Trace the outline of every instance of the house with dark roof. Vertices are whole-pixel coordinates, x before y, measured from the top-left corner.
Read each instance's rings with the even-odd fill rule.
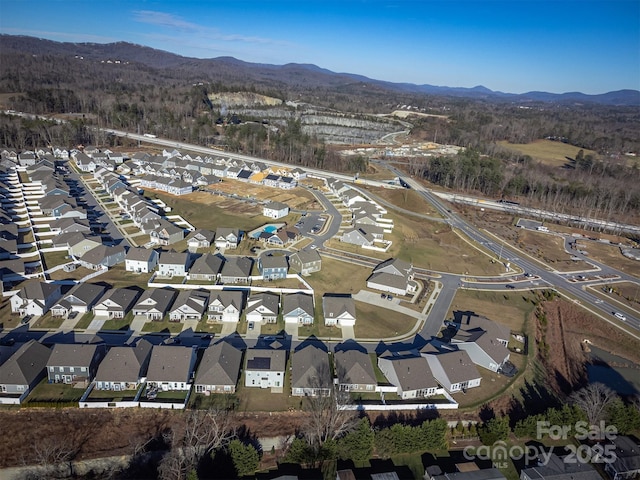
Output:
[[[333,383],[333,376],[327,352],[315,345],[311,344],[293,352],[291,363],[291,387],[293,396],[329,396]]]
[[[107,350],[105,344],[77,344],[55,344],[51,350],[51,354],[46,364],[48,383],[82,384],[86,385],[94,379],[98,366],[106,354]]]
[[[187,245],[190,250],[195,250],[201,248],[210,248],[215,241],[215,233],[209,230],[203,229],[198,229],[188,235],[187,240]]]
[[[158,275],[165,277],[184,277],[187,273],[188,265],[190,256],[189,253],[183,252],[161,252],[159,256],[158,265]]]
[[[469,315],[459,323],[449,323],[448,329],[452,329],[451,344],[461,350],[465,350],[474,364],[490,370],[496,372],[509,360],[510,353],[507,347],[511,334],[509,328],[481,316]]]
[[[612,480],[635,479],[640,476],[640,445],[629,436],[622,435],[618,435],[607,444],[613,447],[614,458],[612,462],[605,462],[605,470]]]
[[[433,375],[443,388],[444,387],[449,393],[455,393],[461,391],[466,391],[467,389],[480,386],[481,376],[471,359],[466,351],[462,350],[456,350],[435,354],[424,354]]]
[[[155,345],[151,352],[146,378],[147,384],[147,392],[151,389],[162,391],[187,391],[191,388],[192,376],[195,368],[197,349],[187,346],[165,345]]]
[[[413,280],[414,275],[413,266],[409,263],[399,259],[389,259],[376,266],[367,281],[367,287],[400,295],[405,295],[416,291],[417,286]]]
[[[230,343],[223,341],[206,348],[203,355],[197,371],[194,383],[196,393],[204,394],[208,393],[225,393],[230,394],[235,393],[237,384],[242,366],[242,360],[243,352],[235,347]]]
[[[163,218],[158,218],[154,223],[153,228],[149,230],[150,242],[160,245],[169,245],[180,241],[184,239],[184,228],[175,225],[169,221]],[[142,224],[142,217],[141,222]]]
[[[354,349],[348,350],[337,350],[334,354],[334,359],[336,374],[338,381],[338,387],[341,391],[354,392],[374,392],[377,385],[377,382],[371,358],[368,353]]]
[[[238,229],[233,228],[221,227],[217,227],[215,234],[215,247],[219,249],[236,249],[240,241],[240,233]]]
[[[356,321],[356,311],[355,302],[351,296],[352,295],[330,294],[325,294],[323,297],[323,306],[324,322],[326,326],[354,326]]]
[[[167,313],[172,305],[178,293],[176,290],[169,288],[155,288],[153,289],[146,289],[135,304],[132,309],[134,316],[144,316],[149,321],[161,321]]]
[[[241,256],[226,256],[220,274],[220,282],[224,284],[239,284],[237,283],[248,284],[251,282],[251,274],[253,267],[253,260],[251,257]]]
[[[12,313],[17,313],[22,316],[27,315],[32,315],[41,316],[48,312],[49,310],[62,295],[60,284],[47,283],[36,280],[29,280],[23,283],[19,291],[10,298],[11,309]]]
[[[403,399],[426,398],[434,395],[438,393],[439,385],[432,372],[427,361],[424,357],[411,354],[394,354],[388,353],[378,357],[378,366],[389,382],[398,389],[398,394]]]
[[[322,263],[321,258],[317,250],[301,250],[289,256],[289,263],[292,270],[303,275],[308,275],[314,272],[321,270]]]
[[[438,475],[430,476],[430,480],[506,480],[506,478],[498,468],[493,468],[483,469],[473,468],[468,470],[452,472],[453,473],[445,473]]]
[[[285,279],[287,276],[288,266],[287,257],[283,255],[269,255],[265,254],[260,256],[258,260],[258,269],[264,280],[270,280]]]
[[[209,303],[207,313],[207,322],[223,322],[238,323],[244,304],[244,292],[239,290],[221,290],[223,291],[211,290],[209,298]]]
[[[534,464],[522,469],[520,475],[520,480],[602,480],[602,476],[597,472],[592,464],[588,462],[575,461],[575,458],[561,457],[555,453],[550,452],[543,458],[534,459]]]
[[[57,317],[63,317],[67,318],[72,312],[76,312],[81,315],[91,311],[94,306],[104,293],[105,287],[101,285],[90,283],[80,283],[75,285],[51,307],[52,316]]]
[[[345,231],[340,238],[342,242],[360,246],[370,247],[373,246],[375,240],[372,234],[368,233],[364,227],[357,228],[353,228]]]
[[[132,308],[141,293],[137,290],[126,288],[113,288],[107,290],[100,300],[96,304],[93,309],[95,317],[113,319],[120,318],[124,318]]]
[[[275,201],[271,201],[263,206],[263,215],[270,218],[275,219],[283,218],[289,214],[289,206],[281,202]]]
[[[201,320],[206,311],[209,298],[209,293],[202,290],[182,290],[179,293],[169,312],[169,320],[176,322],[190,320]]]
[[[30,340],[18,348],[0,367],[0,403],[19,404],[28,394],[46,375],[46,365],[51,353],[50,349],[34,340]]]
[[[79,256],[78,261],[83,267],[94,270],[98,270],[111,267],[124,262],[125,261],[126,251],[123,245],[112,246],[101,245],[86,252],[80,257]]]
[[[263,349],[250,348],[246,350],[245,358],[245,386],[257,388],[272,388],[275,392],[282,391],[284,385],[287,356],[287,350]]]
[[[140,247],[131,247],[127,252],[125,259],[125,270],[136,273],[149,273],[153,271],[157,265],[159,255],[156,250]]]
[[[313,324],[314,318],[314,306],[313,295],[298,292],[283,295],[283,306],[282,311],[285,324],[309,325]]]
[[[99,366],[94,381],[96,390],[108,390],[117,391],[134,390],[138,388],[146,376],[151,352],[152,348],[152,344],[142,338],[135,346],[119,346],[111,347]]]
[[[197,258],[189,270],[189,280],[198,280],[216,283],[220,273],[224,262],[223,258],[217,255],[206,253]]]
[[[268,292],[252,293],[247,301],[246,312],[246,322],[255,322],[261,324],[272,323],[276,323],[279,312],[280,296],[277,294]]]

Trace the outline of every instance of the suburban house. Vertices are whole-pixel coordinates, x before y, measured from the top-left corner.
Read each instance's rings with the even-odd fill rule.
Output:
[[[398,389],[398,394],[402,399],[423,398],[431,396],[437,393],[439,386],[437,381],[433,375],[426,359],[423,356],[391,354],[386,354],[378,358],[378,366],[389,382]]]
[[[278,219],[287,216],[289,213],[289,206],[283,203],[275,201],[271,201],[263,206],[263,216],[265,216],[274,219]]]
[[[253,293],[248,299],[246,309],[246,321],[262,324],[269,323],[276,323],[279,310],[279,304],[280,298],[278,294],[267,292]]]
[[[70,218],[61,218],[50,223],[50,231],[57,234],[66,233],[79,232],[90,233],[91,231],[90,224],[86,219]]]
[[[457,471],[450,473],[443,473],[439,475],[425,475],[425,478],[429,478],[429,480],[507,480],[503,473],[497,468],[488,468],[478,469],[478,466],[473,462],[471,462],[471,468],[466,468],[466,463],[464,464],[466,469],[461,468]],[[571,476],[567,477],[564,477],[563,480],[580,480]]]
[[[629,436],[621,435],[617,435],[611,441],[611,445],[614,449],[614,461],[610,462],[605,462],[605,470],[612,480],[620,480],[640,477],[640,445]]]
[[[55,344],[52,349],[50,356],[46,364],[47,375],[49,383],[61,383],[70,384],[81,383],[86,385],[92,381],[97,371],[98,366],[106,354],[107,349],[104,344]]]
[[[197,258],[189,270],[189,280],[199,280],[216,283],[224,261],[222,257],[210,253],[206,253]]]
[[[61,296],[61,289],[60,285],[56,284],[41,282],[34,279],[24,282],[17,294],[11,296],[10,301],[12,313],[17,313],[22,316],[27,315],[32,315],[41,316],[48,312],[49,310]]]
[[[251,348],[246,350],[245,373],[245,387],[272,388],[279,390],[283,389],[286,366],[286,350],[260,349]]]
[[[209,298],[209,293],[201,290],[181,290],[172,307],[169,313],[169,320],[172,321],[201,320],[206,311]]]
[[[76,260],[84,267],[93,270],[98,270],[111,267],[125,261],[126,252],[124,246],[113,246],[101,245],[86,252]]]
[[[374,392],[377,385],[377,382],[371,358],[368,353],[354,349],[349,350],[337,350],[334,355],[335,367],[339,390],[350,392]]]
[[[309,325],[313,324],[314,318],[314,308],[313,295],[298,292],[298,293],[287,294],[283,295],[283,306],[282,310],[283,314],[283,318],[286,324],[290,324]]]
[[[216,228],[215,239],[215,247],[219,249],[236,249],[240,241],[240,233],[238,229],[222,227]]]
[[[282,255],[261,255],[258,260],[258,269],[264,280],[272,280],[283,279],[287,277],[288,264],[286,256]]]
[[[590,462],[575,461],[574,459],[558,456],[556,453],[550,452],[543,458],[534,459],[535,464],[522,469],[520,475],[520,480],[602,480],[602,477]],[[614,473],[608,470],[609,462],[605,463],[605,469],[612,479],[616,478]],[[615,480],[620,480],[620,476]]]
[[[511,336],[510,329],[484,317],[469,315],[462,319],[461,323],[449,323],[448,329],[451,334],[451,344],[459,349],[467,352],[472,362],[481,367],[497,372],[509,359],[510,354],[507,346]]]
[[[292,270],[303,275],[307,275],[321,270],[321,258],[319,254],[316,250],[301,250],[289,256],[289,264]]]
[[[75,257],[80,257],[86,252],[103,244],[100,236],[89,235],[82,232],[71,232],[69,233],[64,233],[59,235],[53,239],[53,247],[67,247],[69,254]]]
[[[415,292],[417,287],[413,280],[414,274],[412,264],[398,259],[389,259],[376,266],[367,281],[367,287],[400,295],[405,295],[408,293]]]
[[[96,304],[93,309],[95,317],[105,317],[110,319],[123,318],[128,314],[140,294],[139,291],[127,288],[113,288],[107,290],[103,296]]]
[[[150,242],[160,245],[168,245],[179,242],[184,239],[184,229],[175,225],[172,223],[160,217],[155,223],[152,219],[149,223],[153,222],[153,228],[149,229]],[[148,223],[142,221],[139,223]],[[141,216],[139,220],[142,220]]]
[[[14,402],[4,402],[1,398],[10,395],[16,403],[20,403],[29,392],[33,388],[46,376],[46,365],[51,353],[50,349],[34,340],[30,340],[18,348],[5,362],[0,365],[0,403],[14,403]]]
[[[215,233],[209,230],[203,229],[198,229],[190,234],[187,238],[187,245],[190,250],[195,250],[201,248],[210,248],[213,243],[214,245],[215,237]]]
[[[342,234],[341,239],[342,242],[352,244],[363,247],[369,247],[373,246],[375,240],[372,234],[366,232],[365,228],[361,227],[362,228],[354,228],[346,231]]]
[[[140,247],[131,247],[128,251],[125,257],[125,270],[136,273],[151,273],[155,268],[158,261],[158,253],[152,249],[147,249]]]
[[[329,396],[333,383],[333,377],[327,352],[315,345],[310,344],[300,349],[293,352],[291,363],[291,387],[293,396]]]
[[[142,338],[135,346],[115,346],[110,349],[101,363],[98,368],[95,379],[95,388],[98,390],[107,390],[118,391],[133,390],[137,389],[146,377],[149,360],[152,348],[152,344]]]
[[[463,350],[458,350],[435,354],[423,354],[424,358],[426,358],[432,373],[441,386],[451,393],[455,393],[461,391],[466,391],[467,389],[480,386],[481,377],[475,365],[471,360],[467,352]]]
[[[57,317],[68,317],[70,313],[75,312],[79,314],[84,314],[91,311],[94,306],[104,293],[105,287],[101,285],[90,283],[79,283],[72,287],[70,291],[51,307],[52,316]]]
[[[210,292],[207,318],[208,322],[227,322],[238,323],[244,303],[244,291],[223,290],[221,291],[212,291]]]
[[[351,296],[338,294],[333,295],[329,294],[325,294],[323,297],[323,306],[324,322],[326,326],[355,326],[356,314],[355,302]]]
[[[147,393],[150,390],[173,391],[188,391],[191,387],[191,383],[197,355],[197,349],[186,346],[164,345],[155,345],[152,350],[146,377],[147,385]]]
[[[152,321],[154,320],[161,321],[166,314],[173,303],[178,291],[168,288],[157,288],[155,289],[149,289],[145,290],[132,309],[134,316],[145,316],[147,320]]]
[[[253,260],[251,257],[241,256],[227,256],[220,273],[220,282],[224,284],[238,284],[236,283],[249,284],[251,281],[251,274],[253,267]]]
[[[183,252],[174,252],[161,252],[159,256],[158,265],[158,275],[164,277],[172,277],[177,276],[182,277],[186,276],[188,267],[189,257],[189,253]]]
[[[222,341],[205,349],[203,356],[198,368],[194,382],[196,393],[235,393],[237,384],[242,366],[242,360],[243,352],[227,342]]]

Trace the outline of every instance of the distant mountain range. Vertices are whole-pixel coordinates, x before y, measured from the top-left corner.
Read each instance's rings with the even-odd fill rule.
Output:
[[[396,83],[372,79],[361,75],[346,73],[338,73],[310,64],[296,64],[274,65],[245,62],[231,57],[219,57],[211,59],[202,59],[186,57],[168,52],[126,42],[119,42],[106,44],[88,43],[64,43],[24,36],[0,35],[0,55],[7,53],[24,53],[34,55],[49,55],[80,56],[87,60],[108,60],[141,64],[153,68],[179,70],[209,78],[214,71],[218,79],[227,75],[231,78],[241,78],[266,83],[272,86],[279,84],[329,88],[351,87],[355,84],[366,85],[393,92],[418,93],[432,95],[461,97],[491,101],[504,101],[521,103],[534,102],[560,103],[564,104],[587,103],[622,106],[640,106],[640,90],[621,90],[595,95],[573,92],[558,94],[536,91],[519,94],[505,93],[491,90],[483,86],[468,88]]]

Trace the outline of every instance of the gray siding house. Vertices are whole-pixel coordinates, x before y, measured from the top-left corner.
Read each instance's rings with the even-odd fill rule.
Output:
[[[46,365],[48,381],[50,383],[63,383],[67,384],[80,383],[88,384],[95,376],[99,364],[106,354],[106,346],[103,344],[55,344]]]
[[[243,352],[235,347],[231,344],[223,341],[207,348],[204,353],[197,372],[194,384],[196,393],[235,393],[237,383],[242,365]]]
[[[6,396],[13,397],[13,401],[9,400],[7,403],[20,403],[32,388],[36,386],[46,375],[46,365],[51,353],[50,349],[34,340],[31,340],[22,346],[1,365],[0,364],[0,403],[5,403],[1,398]]]

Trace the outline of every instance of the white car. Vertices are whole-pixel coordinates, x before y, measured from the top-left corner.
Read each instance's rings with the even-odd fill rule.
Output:
[[[614,316],[619,319],[623,321],[626,321],[626,316],[619,312],[614,312]]]

